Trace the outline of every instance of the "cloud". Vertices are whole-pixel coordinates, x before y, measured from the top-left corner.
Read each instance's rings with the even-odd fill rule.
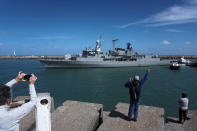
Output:
[[[115,27],[119,28],[126,28],[130,26],[140,24],[145,22],[141,21],[137,21],[139,22],[134,22],[122,25],[118,26]]]
[[[145,20],[146,21],[148,25],[153,26],[161,26],[177,24],[193,23],[197,23],[197,6],[191,5],[187,5],[189,6],[175,6],[171,7],[166,10],[156,14],[156,15],[150,17]]]
[[[197,4],[197,0],[185,0],[185,2],[192,4]]]
[[[70,36],[47,36],[45,37],[35,37],[32,39],[41,39],[46,40],[59,39],[72,39],[74,37]]]
[[[4,46],[4,44],[2,43],[0,43],[0,46]]]
[[[184,24],[193,23],[197,23],[197,0],[188,0],[190,1],[185,1],[187,2],[183,5],[177,6],[178,5],[172,6],[164,10],[149,17],[138,21],[133,22],[119,26],[119,28],[126,28],[130,26],[139,24],[143,24],[147,26],[151,26],[155,27],[171,25],[178,24]]]
[[[167,29],[164,31],[171,32],[175,32],[176,33],[183,32],[183,31],[175,29]]]
[[[190,45],[192,43],[190,41],[186,41],[185,43],[186,45]]]
[[[166,40],[164,40],[159,43],[166,45],[170,45],[172,43]]]

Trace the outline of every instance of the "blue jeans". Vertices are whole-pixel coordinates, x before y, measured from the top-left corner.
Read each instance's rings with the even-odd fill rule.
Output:
[[[132,115],[134,111],[134,120],[137,120],[138,116],[138,109],[140,102],[141,101],[136,101],[130,100],[130,104],[128,116],[130,121],[132,119]]]

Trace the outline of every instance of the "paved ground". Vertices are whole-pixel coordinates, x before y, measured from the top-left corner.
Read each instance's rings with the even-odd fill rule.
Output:
[[[163,119],[164,113],[164,109],[155,107],[145,106],[141,105],[139,109],[139,114],[138,121],[136,122],[132,121],[128,121],[127,114],[128,114],[129,104],[123,103],[118,103],[115,108],[107,117],[106,119],[104,116],[104,119],[103,124],[99,127],[98,131],[138,131],[163,131],[164,129],[164,117]]]
[[[178,122],[178,118],[171,117],[167,117],[166,120],[164,131],[181,131],[182,129],[183,124],[181,124]]]
[[[52,131],[94,131],[97,127],[99,124],[100,118],[102,114],[102,112],[103,106],[100,104],[90,103],[74,101],[65,101],[62,106],[58,107],[55,112],[52,113]]]
[[[197,110],[193,110],[192,112],[192,110],[188,112],[188,118],[189,116],[190,120],[187,120],[183,125],[183,129],[184,127],[185,131],[197,131]]]
[[[197,131],[197,111],[195,110],[191,110],[188,112],[188,116],[189,120],[187,120],[182,124],[178,123],[178,118],[176,118],[168,117],[165,125],[165,131]]]

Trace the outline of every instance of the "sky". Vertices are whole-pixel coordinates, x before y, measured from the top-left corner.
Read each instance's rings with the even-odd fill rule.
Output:
[[[16,55],[56,55],[75,54],[82,53],[82,50],[86,48],[95,48],[96,41],[102,34],[102,51],[106,53],[110,49],[112,49],[112,39],[119,39],[116,43],[116,47],[126,48],[126,43],[130,42],[135,52],[142,54],[175,55],[197,55],[197,0],[0,0],[0,55],[12,55],[15,50]]]

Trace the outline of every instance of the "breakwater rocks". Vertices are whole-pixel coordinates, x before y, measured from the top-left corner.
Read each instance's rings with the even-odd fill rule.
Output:
[[[197,131],[197,111],[189,111],[188,117],[189,115],[190,119],[183,124],[178,124],[177,118],[167,117],[166,124],[164,121],[164,109],[156,107],[140,105],[139,112],[138,121],[136,122],[132,121],[128,121],[127,115],[129,107],[129,104],[125,103],[118,103],[115,107],[111,112],[107,112],[103,111],[103,105],[101,104],[73,101],[68,100],[63,103],[59,108],[54,109],[54,102],[51,98],[51,115],[52,131],[132,131],[189,131]],[[23,118],[20,123],[20,131],[35,131],[35,108],[31,113]],[[15,99],[18,100],[28,99],[28,97],[20,96]],[[41,93],[37,95],[40,97],[43,96],[49,96],[49,93]]]
[[[12,56],[4,55],[0,55],[0,60],[33,60],[48,59],[56,59],[60,60],[64,59],[64,56],[33,56],[35,55],[29,56]]]

